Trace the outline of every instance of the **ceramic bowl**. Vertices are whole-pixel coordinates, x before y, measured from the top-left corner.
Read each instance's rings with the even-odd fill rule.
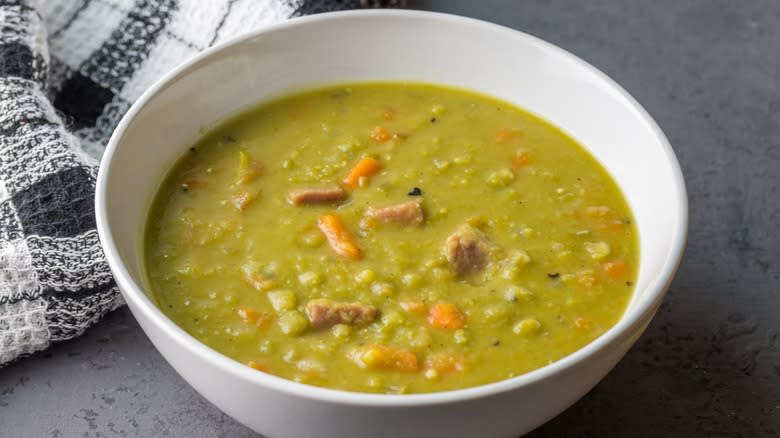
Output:
[[[96,198],[97,223],[105,254],[121,291],[134,316],[158,350],[186,381],[217,407],[254,430],[271,437],[512,437],[528,432],[566,409],[602,379],[640,336],[660,304],[680,261],[686,236],[688,203],[680,168],[667,139],[648,113],[621,87],[586,62],[557,47],[529,35],[500,26],[457,16],[409,11],[354,11],[311,16],[264,28],[208,50],[163,77],[140,98],[126,114],[110,140],[99,171]],[[468,389],[428,394],[386,395],[355,393],[308,386],[255,371],[203,345],[174,324],[150,301],[144,279],[141,246],[144,225],[151,199],[174,161],[208,128],[258,103],[316,86],[366,80],[408,80],[450,85],[475,90],[516,104],[552,122],[577,139],[607,168],[624,192],[633,210],[640,236],[641,260],[635,294],[621,320],[597,340],[553,364],[511,379]]]

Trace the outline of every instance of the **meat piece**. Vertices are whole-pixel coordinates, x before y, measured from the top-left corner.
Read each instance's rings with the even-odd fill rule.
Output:
[[[357,302],[351,303],[337,302],[327,299],[316,299],[309,301],[306,305],[306,314],[313,328],[318,329],[322,329],[329,328],[337,324],[345,324],[355,326],[363,326],[372,322],[377,317],[377,309],[373,306]]]
[[[406,225],[421,225],[424,219],[422,207],[418,201],[409,201],[387,207],[379,208],[369,207],[365,215],[375,219],[381,223],[394,223]]]
[[[337,202],[346,199],[346,191],[334,183],[323,185],[324,186],[299,188],[291,189],[288,193],[288,200],[294,205],[320,203]]]
[[[447,238],[445,249],[445,254],[447,259],[459,276],[463,276],[481,271],[486,267],[490,259],[490,255],[494,251],[495,247],[481,231],[468,224],[462,226]]]

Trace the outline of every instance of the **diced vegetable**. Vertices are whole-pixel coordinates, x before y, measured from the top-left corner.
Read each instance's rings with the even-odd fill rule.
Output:
[[[239,211],[243,211],[256,199],[257,195],[247,190],[240,190],[232,195],[231,200],[232,205]]]
[[[594,260],[601,260],[605,258],[609,255],[611,251],[610,247],[608,243],[603,241],[598,242],[585,242],[584,245],[586,250]]]
[[[379,161],[371,157],[364,157],[353,167],[350,170],[343,182],[348,187],[354,190],[359,187],[361,178],[368,178],[379,172],[381,168]]]
[[[501,272],[501,276],[506,279],[516,279],[522,271],[524,266],[528,264],[532,261],[531,257],[527,253],[527,252],[521,249],[510,249],[506,257],[502,262],[500,266]]]
[[[256,261],[250,261],[241,266],[241,270],[244,275],[244,278],[247,283],[255,289],[262,292],[269,290],[275,286],[275,282],[260,272],[260,268]]]
[[[331,214],[325,214],[319,218],[318,226],[328,241],[332,249],[339,255],[355,260],[360,259],[362,255],[360,250],[352,236],[341,221],[338,216]]]
[[[264,313],[258,312],[250,308],[246,307],[242,307],[237,310],[238,315],[246,324],[252,324],[258,327],[262,328],[267,326],[270,322],[270,317]]]
[[[261,163],[253,161],[245,151],[239,151],[239,163],[238,168],[234,182],[235,185],[243,185],[253,181],[255,177],[262,173],[263,167]]]
[[[414,372],[418,371],[419,367],[417,356],[410,351],[377,344],[372,344],[358,351],[355,357],[357,363],[362,366],[372,368],[394,369],[406,372]]]
[[[308,321],[304,315],[297,311],[288,311],[281,314],[278,319],[278,324],[281,331],[286,334],[291,335],[297,335],[303,332],[308,326]]]
[[[512,329],[514,333],[519,335],[526,336],[530,335],[535,334],[539,331],[541,327],[541,323],[535,319],[531,318],[522,320],[515,324]]]
[[[628,266],[625,261],[620,259],[615,259],[617,260],[610,261],[603,264],[603,270],[609,277],[614,278],[621,278],[625,276],[628,272]]]
[[[453,330],[463,328],[465,324],[465,317],[461,311],[454,305],[449,303],[438,303],[431,307],[428,314],[428,321],[431,326],[442,329]]]
[[[522,149],[516,151],[512,158],[510,163],[512,168],[516,169],[520,169],[530,164],[533,160],[533,156],[531,152],[527,150]]]
[[[297,303],[297,297],[293,291],[285,289],[281,289],[268,292],[267,295],[272,307],[279,313],[286,311],[293,310]]]
[[[503,187],[508,185],[515,180],[515,175],[511,170],[506,168],[502,168],[497,171],[492,172],[488,175],[487,180],[487,184],[492,187]]]

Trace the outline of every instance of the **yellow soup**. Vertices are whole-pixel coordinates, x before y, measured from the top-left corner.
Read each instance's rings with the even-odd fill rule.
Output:
[[[190,149],[173,168],[156,195],[147,223],[145,253],[150,288],[160,308],[185,331],[214,349],[257,370],[304,383],[352,391],[387,393],[421,393],[464,388],[517,376],[560,359],[592,341],[617,322],[630,299],[638,264],[637,234],[629,207],[611,177],[581,146],[554,126],[508,103],[463,90],[413,83],[370,83],[318,89],[260,106],[215,129]]]

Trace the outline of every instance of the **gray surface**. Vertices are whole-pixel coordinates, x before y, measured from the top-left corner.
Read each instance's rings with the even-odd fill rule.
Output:
[[[687,256],[663,306],[645,335],[610,375],[579,403],[529,436],[535,437],[767,437],[780,435],[780,249],[778,185],[780,181],[780,0],[688,0],[630,1],[621,0],[489,1],[441,1],[417,1],[418,7],[478,17],[529,32],[574,52],[615,78],[648,109],[668,135],[683,165],[691,203],[691,224]],[[185,384],[152,347],[125,309],[113,313],[85,336],[0,370],[0,436],[16,437],[127,436],[245,437],[252,433],[215,409]]]

